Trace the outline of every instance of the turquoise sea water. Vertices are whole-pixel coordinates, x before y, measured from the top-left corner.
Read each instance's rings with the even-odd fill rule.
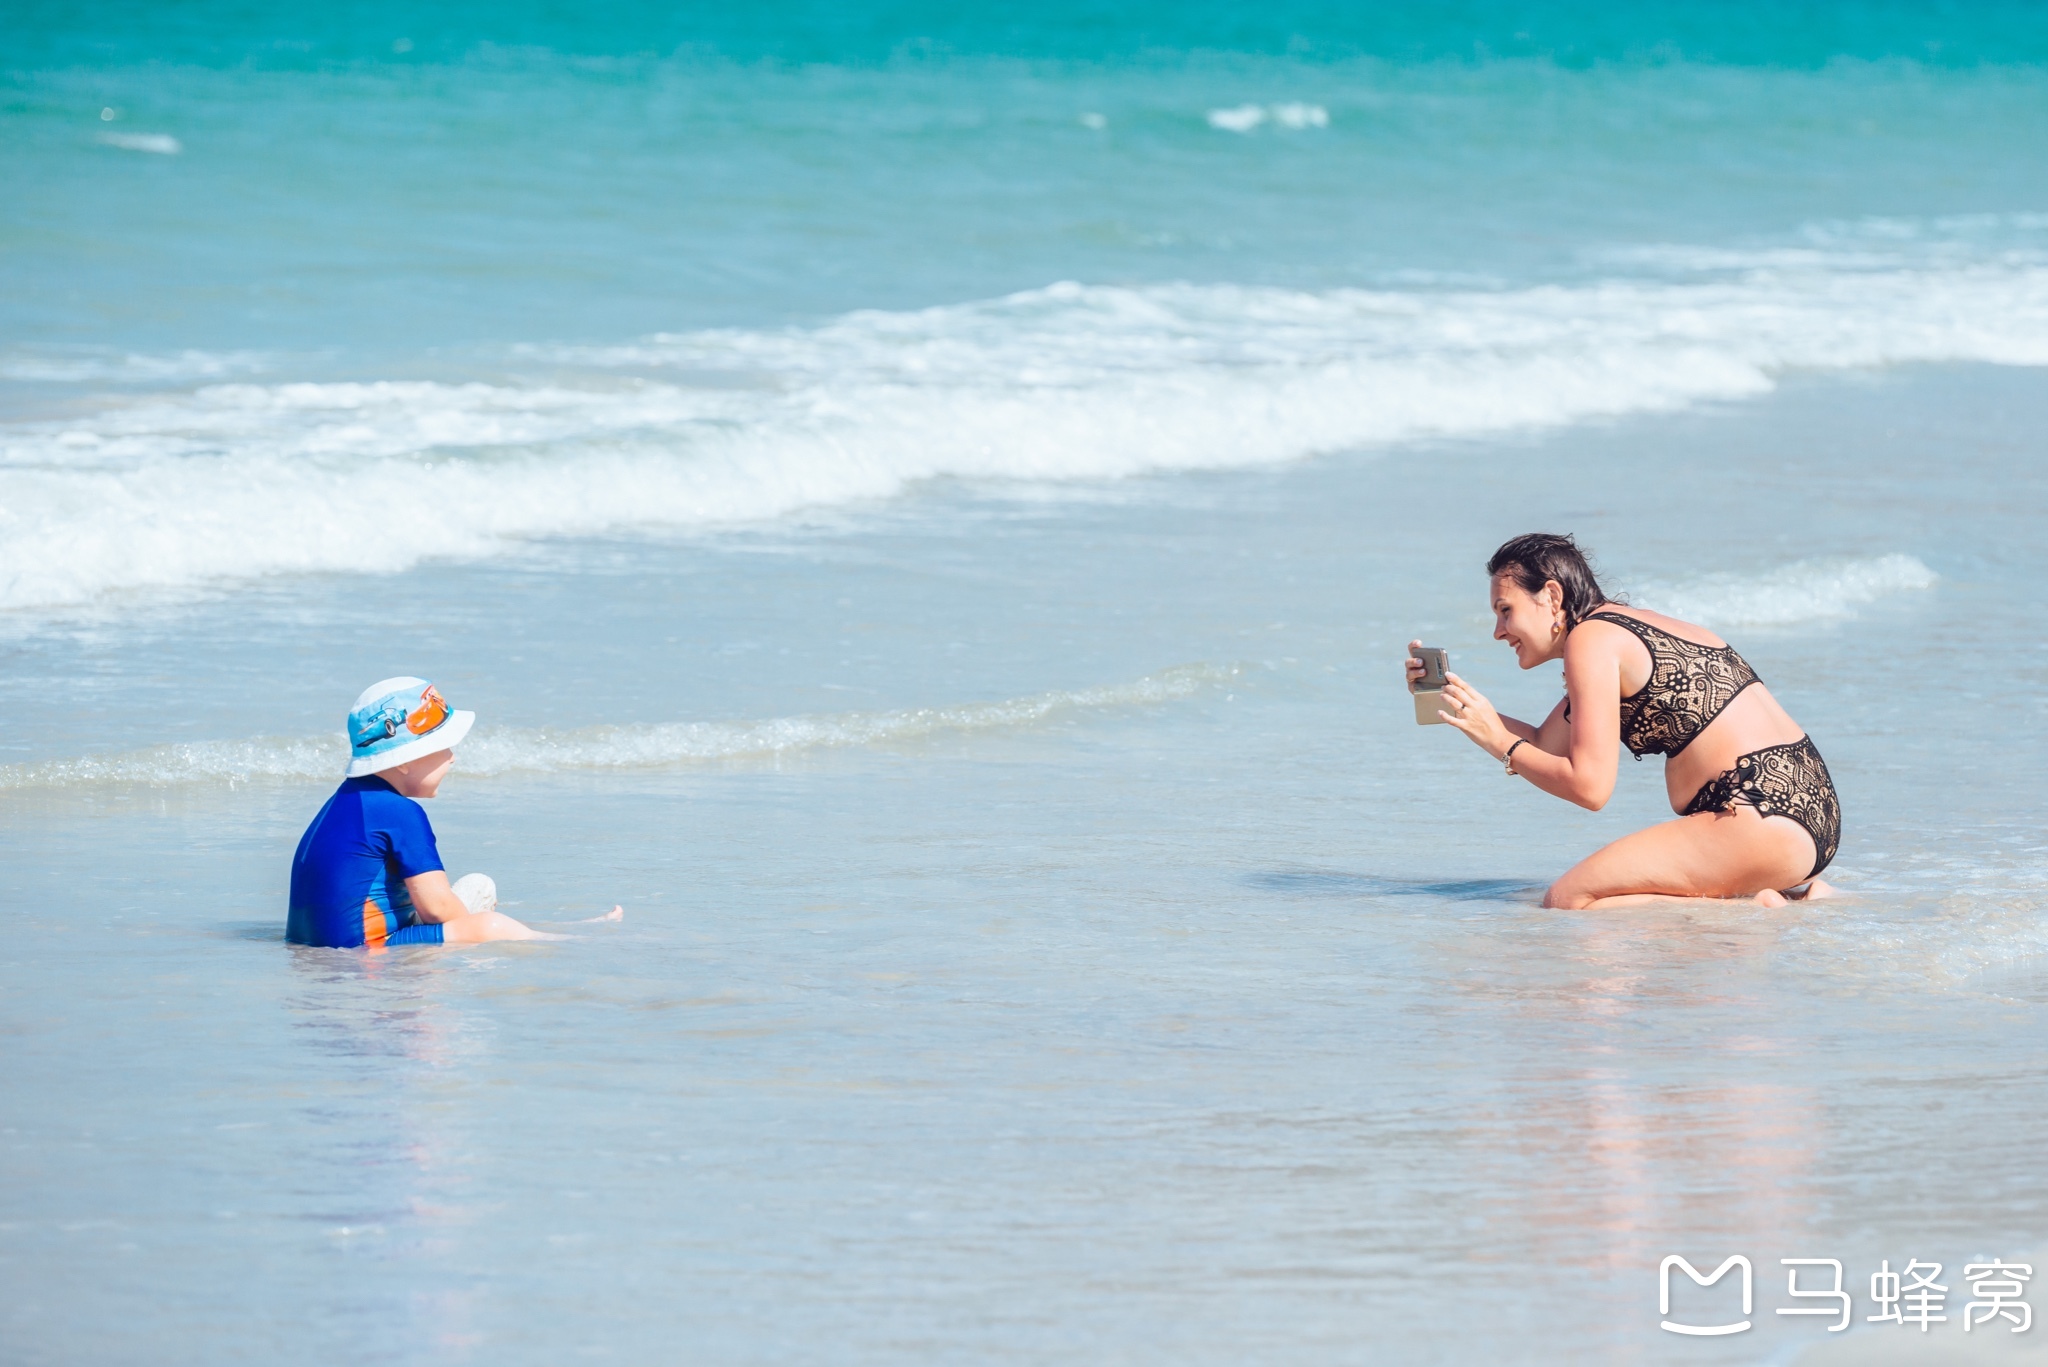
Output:
[[[1593,7],[1163,7],[1153,11],[1029,6],[965,17],[941,8],[749,7],[744,16],[354,6],[318,19],[192,6],[17,11],[7,50],[6,320],[11,343],[333,352],[326,364],[420,347],[617,338],[677,328],[817,320],[851,309],[953,304],[1073,279],[1096,285],[1191,281],[1322,289],[1444,279],[1514,283],[1612,273],[1603,253],[1655,247],[1796,246],[1878,220],[2038,213],[2043,109],[2034,73],[2048,51],[2048,27],[2035,7],[1808,6],[1785,17],[1751,5],[1653,7],[1621,17]],[[1328,124],[1220,133],[1207,116],[1248,105],[1324,110]],[[176,138],[176,157],[98,142],[134,135]]]
[[[2048,381],[2048,19],[2033,5],[914,6],[265,8],[14,5],[0,19],[0,1018],[0,1356],[18,1362],[455,1361],[1829,1362],[1998,1360],[2046,1338],[1960,1329],[1964,1265],[2043,1252],[2042,648],[2035,638]],[[1490,643],[1479,566],[1500,539],[1537,526],[1580,533],[1618,586],[1733,639],[1828,755],[1847,808],[1842,903],[1589,917],[1539,911],[1541,887],[1584,852],[1662,815],[1661,775],[1630,764],[1604,813],[1549,803],[1408,713],[1399,647],[1422,633],[1512,712],[1540,713],[1557,689]],[[483,718],[433,816],[453,871],[491,871],[513,913],[579,934],[566,944],[363,956],[281,943],[288,853],[339,772],[340,715],[368,681],[424,673]],[[1720,1341],[1660,1331],[1658,1261],[1755,1262],[1755,1327]],[[1952,1318],[1928,1337],[1867,1323],[1869,1274],[1917,1258],[1948,1264]],[[1854,1330],[1787,1316],[1781,1257],[1843,1259]],[[623,927],[568,926],[622,901]]]

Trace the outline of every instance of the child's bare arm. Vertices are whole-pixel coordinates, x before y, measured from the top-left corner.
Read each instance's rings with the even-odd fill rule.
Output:
[[[445,871],[436,870],[405,878],[405,884],[420,922],[432,924],[444,923],[470,914],[470,909],[453,893]]]

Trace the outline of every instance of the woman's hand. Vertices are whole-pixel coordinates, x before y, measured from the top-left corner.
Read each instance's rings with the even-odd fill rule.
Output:
[[[1501,759],[1516,739],[1488,699],[1467,684],[1457,674],[1447,672],[1443,696],[1446,706],[1439,715],[1496,759]]]
[[[1426,668],[1423,661],[1413,653],[1422,647],[1421,639],[1408,642],[1409,655],[1405,662],[1405,676],[1411,692],[1413,692],[1415,683],[1423,677]]]

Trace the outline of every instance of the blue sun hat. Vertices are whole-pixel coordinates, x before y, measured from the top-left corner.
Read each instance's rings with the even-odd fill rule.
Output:
[[[476,719],[473,711],[453,711],[432,683],[414,676],[385,679],[365,690],[352,707],[346,724],[352,757],[345,776],[353,778],[377,773],[453,746],[465,737]]]

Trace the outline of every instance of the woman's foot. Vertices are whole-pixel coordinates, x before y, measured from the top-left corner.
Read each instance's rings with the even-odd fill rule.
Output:
[[[1787,905],[1789,901],[1808,901],[1823,900],[1839,896],[1838,891],[1816,877],[1806,883],[1783,892],[1767,889],[1756,894],[1753,899],[1757,905],[1767,908],[1775,908]]]
[[[622,922],[624,915],[623,906],[615,905],[609,912],[599,916],[585,919],[579,923],[585,924],[600,923],[613,923]]]

